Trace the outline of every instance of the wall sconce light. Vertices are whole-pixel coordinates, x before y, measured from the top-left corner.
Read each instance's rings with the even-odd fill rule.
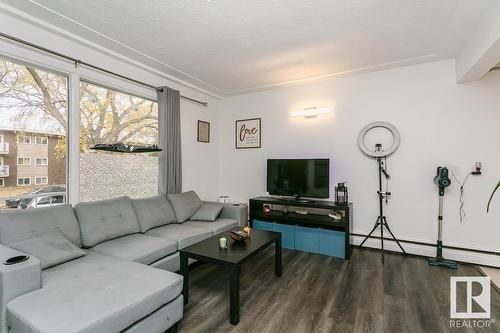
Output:
[[[292,115],[293,117],[297,117],[314,118],[321,114],[323,114],[331,112],[331,109],[326,107],[312,107],[310,108],[306,108],[302,110],[292,111]]]

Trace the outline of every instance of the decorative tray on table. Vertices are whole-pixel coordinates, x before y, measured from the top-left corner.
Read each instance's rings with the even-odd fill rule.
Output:
[[[246,239],[249,238],[249,235],[243,231],[239,230],[241,231],[231,231],[229,234],[229,235],[234,241],[238,242],[242,242]]]

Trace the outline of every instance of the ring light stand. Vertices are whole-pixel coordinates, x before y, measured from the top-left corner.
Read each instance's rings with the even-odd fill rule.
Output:
[[[400,136],[396,127],[389,123],[385,122],[373,122],[364,127],[361,131],[358,137],[358,145],[362,152],[371,157],[376,159],[378,166],[379,191],[377,191],[379,202],[379,215],[373,228],[369,234],[364,239],[360,245],[361,248],[368,238],[370,238],[374,231],[380,226],[381,254],[382,263],[384,263],[384,238],[383,233],[385,227],[388,231],[403,253],[406,255],[405,251],[390,229],[386,218],[383,212],[383,199],[391,195],[391,192],[384,192],[382,188],[382,175],[384,175],[387,180],[391,176],[385,171],[383,159],[396,151],[400,143]],[[371,130],[380,127],[387,129],[393,135],[393,144],[386,150],[382,150],[382,144],[375,144],[375,150],[371,150],[366,147],[364,140],[367,133]]]

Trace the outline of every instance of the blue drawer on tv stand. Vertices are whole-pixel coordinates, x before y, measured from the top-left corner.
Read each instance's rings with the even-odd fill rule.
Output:
[[[253,220],[253,228],[260,230],[274,231],[282,233],[282,248],[293,249],[306,252],[315,253],[342,258],[345,258],[345,232],[331,230],[320,228],[312,228],[297,226],[287,225],[273,222],[269,222],[257,220]]]
[[[287,225],[283,224],[275,223],[274,226],[274,231],[279,232],[282,234],[282,247],[284,248],[291,249],[295,249],[295,230],[294,226]]]
[[[295,226],[295,249],[306,252],[315,253],[319,253],[319,235],[318,228],[310,228],[298,226]]]
[[[295,248],[295,236],[294,227],[292,226],[285,225],[272,222],[268,222],[257,220],[253,220],[253,228],[260,230],[273,231],[282,233],[282,248],[293,249]]]
[[[324,255],[333,256],[341,258],[345,258],[345,234],[344,232],[325,229],[319,228],[319,253]]]

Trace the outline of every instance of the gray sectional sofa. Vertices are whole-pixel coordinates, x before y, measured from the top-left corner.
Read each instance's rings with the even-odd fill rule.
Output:
[[[38,209],[0,212],[0,333],[53,333],[164,332],[175,327],[183,315],[182,276],[175,273],[179,268],[179,257],[178,250],[218,233],[244,224],[246,213],[243,207],[231,205],[218,206],[214,203],[202,203],[194,192],[141,199],[120,198],[94,202],[79,203],[74,208],[69,205]],[[27,253],[30,258],[23,262],[11,265],[3,264],[7,259]]]

